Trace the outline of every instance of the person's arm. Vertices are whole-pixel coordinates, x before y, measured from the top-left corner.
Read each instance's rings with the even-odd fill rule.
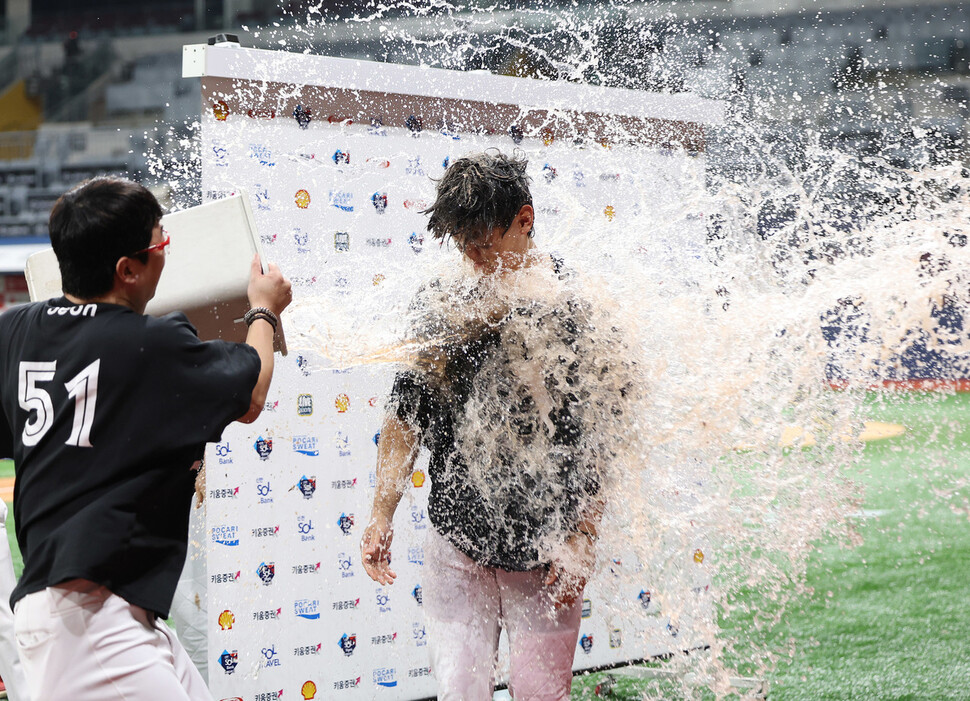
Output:
[[[377,481],[371,518],[364,532],[361,543],[361,552],[364,569],[371,578],[383,585],[392,584],[397,574],[390,568],[389,559],[393,530],[393,518],[400,501],[407,487],[419,449],[419,444],[416,433],[407,423],[394,414],[389,414],[385,420],[381,430],[378,446]]]
[[[252,423],[259,417],[266,401],[274,369],[274,343],[275,329],[267,319],[257,318],[249,327],[246,343],[256,349],[261,361],[259,376],[252,392],[250,407],[247,413],[237,420],[243,423]],[[291,283],[283,277],[278,267],[271,262],[268,266],[268,272],[263,275],[258,255],[253,258],[248,294],[251,308],[263,307],[269,309],[279,318],[292,299]]]
[[[605,503],[601,497],[592,497],[574,529],[565,539],[564,546],[558,557],[552,561],[544,585],[554,588],[550,595],[556,608],[572,605],[583,593],[584,588],[595,568],[595,546],[598,535],[598,526],[602,518]]]

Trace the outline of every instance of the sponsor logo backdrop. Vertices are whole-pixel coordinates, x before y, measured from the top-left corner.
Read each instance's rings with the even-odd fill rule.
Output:
[[[378,434],[394,368],[385,364],[332,369],[319,353],[295,350],[285,358],[277,357],[276,374],[264,414],[251,427],[235,423],[207,453],[208,505],[207,518],[210,684],[215,697],[244,699],[425,698],[436,694],[422,614],[423,542],[428,529],[426,458],[422,458],[397,515],[393,557],[398,579],[392,587],[381,587],[367,577],[360,564],[359,544],[374,487]],[[386,311],[402,309],[419,284],[433,276],[436,265],[460,264],[458,253],[431,241],[419,211],[432,202],[435,179],[455,157],[494,145],[506,151],[516,147],[510,134],[461,135],[439,128],[348,123],[302,108],[291,114],[261,106],[234,111],[216,95],[203,94],[203,188],[207,202],[243,188],[249,193],[267,259],[278,263],[293,283],[295,300],[317,299],[338,314],[351,315],[362,338],[374,324],[395,324]],[[517,145],[530,157],[541,244],[547,248],[557,232],[617,226],[617,236],[628,236],[647,221],[644,199],[682,197],[702,179],[702,156],[527,138]],[[659,608],[657,592],[664,584],[651,579],[651,569],[618,552],[602,577],[588,587],[574,666],[576,670],[641,658],[691,644],[691,618],[682,611],[675,622]],[[692,224],[651,243],[649,258],[658,265],[695,258],[704,240],[704,221],[699,215]],[[703,538],[687,547],[697,571],[671,585],[704,591]],[[687,501],[697,481],[684,484]],[[333,340],[352,345],[351,337]]]

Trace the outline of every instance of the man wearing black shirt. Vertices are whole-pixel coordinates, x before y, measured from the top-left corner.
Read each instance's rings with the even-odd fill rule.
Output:
[[[64,297],[15,308],[0,316],[0,454],[14,457],[16,468],[14,510],[25,571],[11,597],[19,650],[34,699],[210,699],[206,686],[165,622],[185,557],[190,497],[205,442],[219,441],[223,430],[233,419],[251,423],[261,412],[273,373],[273,342],[278,316],[291,300],[290,286],[273,264],[265,276],[254,258],[248,294],[253,310],[246,344],[200,341],[184,314],[155,318],[143,314],[162,273],[169,241],[160,224],[162,212],[153,195],[143,187],[121,179],[97,178],[63,195],[52,208],[50,237],[60,267]]]
[[[495,659],[501,626],[509,633],[512,669],[510,688],[516,699],[568,699],[581,614],[582,592],[594,561],[594,542],[601,508],[597,472],[582,447],[581,398],[568,387],[580,362],[584,304],[554,291],[543,303],[521,287],[558,288],[565,275],[560,262],[538,252],[531,236],[534,215],[525,162],[496,153],[483,153],[455,161],[439,183],[428,227],[438,239],[451,237],[478,274],[477,280],[434,281],[420,291],[412,307],[421,319],[413,331],[424,348],[415,367],[397,374],[389,411],[380,434],[374,509],[361,543],[364,568],[374,580],[387,586],[397,577],[389,565],[393,518],[422,445],[430,451],[429,517],[434,528],[427,537],[424,606],[434,671],[441,699],[483,700],[492,698]],[[515,377],[520,370],[536,377]]]

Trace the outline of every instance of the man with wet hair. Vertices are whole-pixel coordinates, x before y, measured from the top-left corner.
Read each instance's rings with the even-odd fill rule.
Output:
[[[17,536],[24,561],[24,572],[11,597],[17,643],[33,699],[97,701],[108,699],[212,699],[201,677],[165,622],[185,557],[190,499],[205,443],[220,440],[223,429],[234,420],[253,422],[261,412],[273,373],[273,342],[279,315],[291,300],[290,285],[273,264],[264,275],[257,257],[253,259],[248,295],[251,306],[247,343],[202,342],[183,313],[156,318],[144,314],[162,274],[170,239],[161,227],[162,211],[154,196],[141,185],[118,178],[96,178],[68,192],[55,203],[50,218],[50,237],[61,271],[63,297],[13,308],[0,316],[0,457],[13,456],[16,468],[14,503]]]
[[[599,479],[584,455],[581,398],[567,386],[581,365],[582,306],[572,300],[544,306],[522,289],[530,275],[547,287],[561,288],[567,276],[561,262],[539,251],[533,239],[535,217],[525,159],[488,151],[454,161],[437,185],[437,198],[429,210],[428,230],[439,240],[452,240],[478,274],[454,285],[436,279],[423,288],[412,305],[412,331],[422,343],[415,366],[398,373],[389,408],[380,435],[373,513],[361,542],[364,569],[375,581],[388,586],[397,577],[390,566],[393,516],[404,493],[421,445],[430,451],[429,537],[425,547],[424,609],[439,698],[475,700],[492,698],[499,633],[504,626],[511,645],[511,691],[516,699],[568,699],[581,616],[582,592],[593,565],[599,515]],[[540,344],[531,333],[545,334]]]

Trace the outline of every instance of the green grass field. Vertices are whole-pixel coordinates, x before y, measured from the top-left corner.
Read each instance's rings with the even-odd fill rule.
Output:
[[[868,418],[903,424],[908,428],[904,436],[867,444],[862,464],[851,475],[866,488],[864,510],[855,524],[864,544],[851,550],[829,542],[820,543],[810,562],[807,578],[815,593],[792,601],[780,627],[755,642],[773,644],[780,652],[790,638],[796,642],[792,659],[785,656],[768,678],[771,699],[816,701],[841,699],[890,700],[970,699],[970,501],[970,394],[946,397],[907,393],[886,401],[871,397]],[[685,699],[685,691],[670,684],[620,679],[609,698],[621,699]],[[605,673],[576,677],[573,699],[595,699],[594,687],[605,678]],[[12,513],[7,522],[17,572],[22,567],[14,539]],[[0,460],[0,476],[12,474],[12,464]],[[686,698],[713,698],[700,690]],[[730,633],[742,638],[750,632],[743,630]]]
[[[868,418],[906,425],[906,435],[866,445],[863,463],[851,475],[866,488],[864,511],[855,524],[864,544],[849,550],[823,541],[811,558],[807,579],[815,594],[792,601],[781,625],[765,640],[783,651],[786,640],[795,639],[794,658],[785,657],[769,677],[770,699],[815,701],[843,699],[888,700],[970,699],[970,502],[970,394],[946,397],[923,394],[908,394],[884,401],[872,395]],[[668,685],[620,679],[612,699],[684,698],[684,692]],[[573,699],[595,698],[593,690],[605,674],[595,674],[575,680]],[[697,698],[713,697],[699,692]],[[742,638],[746,631],[732,633]]]

